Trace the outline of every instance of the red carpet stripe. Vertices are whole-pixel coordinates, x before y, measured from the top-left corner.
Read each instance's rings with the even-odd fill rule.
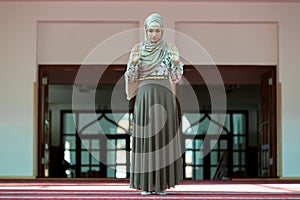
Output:
[[[130,189],[128,180],[54,180],[36,179],[34,180],[0,180],[0,199],[84,199],[167,199],[239,199],[300,199],[300,181],[285,181],[279,180],[267,181],[265,180],[259,181],[184,181],[179,185],[174,188],[167,190],[168,195],[140,195],[140,191]]]

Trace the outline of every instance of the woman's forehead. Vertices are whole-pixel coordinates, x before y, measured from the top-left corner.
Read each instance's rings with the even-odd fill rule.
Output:
[[[148,29],[161,29],[161,27],[159,26],[149,26]]]

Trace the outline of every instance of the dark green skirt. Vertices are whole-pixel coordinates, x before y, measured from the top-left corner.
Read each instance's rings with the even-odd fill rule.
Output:
[[[133,188],[145,191],[161,191],[171,187],[173,187],[181,181],[183,177],[182,162],[182,144],[180,124],[180,117],[178,105],[174,94],[172,91],[169,80],[143,80],[140,84],[135,101],[134,107],[133,132],[132,145],[131,164],[130,187]]]

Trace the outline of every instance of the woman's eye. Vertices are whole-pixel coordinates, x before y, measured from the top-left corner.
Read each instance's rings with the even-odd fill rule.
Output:
[[[162,31],[159,29],[154,29],[156,30],[150,29],[148,29],[149,34],[150,33],[157,32],[155,33],[160,33]]]

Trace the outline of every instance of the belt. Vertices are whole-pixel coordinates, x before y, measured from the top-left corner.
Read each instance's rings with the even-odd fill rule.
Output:
[[[141,80],[155,80],[168,79],[168,77],[164,76],[148,76],[146,77],[142,77],[137,80],[143,81]]]

